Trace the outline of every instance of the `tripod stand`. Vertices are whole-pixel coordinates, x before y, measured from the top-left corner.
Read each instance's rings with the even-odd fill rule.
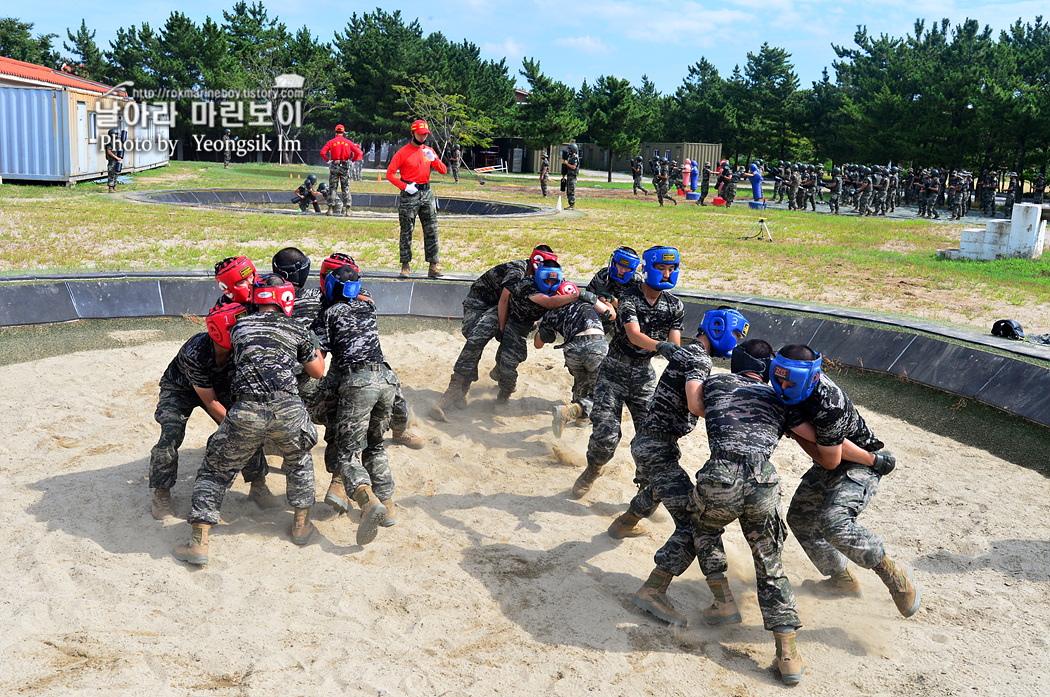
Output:
[[[752,227],[748,233],[741,239],[746,239],[761,238],[763,233],[764,232],[769,241],[773,243],[773,239],[765,218],[760,218]]]

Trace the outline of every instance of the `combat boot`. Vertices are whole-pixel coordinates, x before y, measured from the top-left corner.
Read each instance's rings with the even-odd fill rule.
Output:
[[[379,523],[380,526],[385,527],[393,527],[396,523],[396,514],[394,508],[392,497],[381,501],[382,504],[387,510],[385,518]]]
[[[638,607],[673,625],[683,626],[687,625],[687,618],[676,610],[666,594],[669,584],[674,576],[655,567],[648,579],[636,593],[633,599],[634,604]]]
[[[470,382],[457,375],[453,374],[446,390],[436,403],[433,405],[428,413],[431,418],[437,421],[447,422],[447,418],[443,410],[457,401],[464,398],[469,388]]]
[[[608,529],[608,534],[615,539],[621,539],[633,537],[638,537],[646,535],[649,531],[643,526],[638,524],[644,519],[634,513],[629,509],[615,519]]]
[[[291,535],[293,543],[300,546],[305,545],[309,542],[310,538],[315,531],[315,528],[309,518],[309,508],[295,508],[293,522],[291,529]]]
[[[406,262],[402,264],[401,269],[399,274],[399,278],[409,278],[411,273],[411,269],[410,264]]]
[[[377,534],[378,527],[387,515],[387,509],[375,495],[369,485],[361,485],[354,493],[353,498],[361,508],[361,520],[356,535],[356,543],[363,546],[373,541]]]
[[[796,631],[784,633],[774,632],[778,670],[784,683],[788,685],[795,685],[800,682],[805,671],[806,664],[797,648]]]
[[[891,561],[887,555],[880,564],[873,569],[887,587],[900,613],[905,617],[910,617],[918,610],[921,600],[921,594],[919,590],[914,584],[911,572],[905,565]]]
[[[429,266],[428,277],[433,278],[439,278],[443,276],[442,270],[440,264],[437,262],[431,262]]]
[[[504,390],[500,389],[493,406],[494,413],[499,414],[507,413],[506,412],[509,406],[509,400],[512,393]]]
[[[191,537],[187,543],[176,546],[174,550],[174,556],[181,561],[200,566],[207,565],[209,561],[209,545],[208,536],[211,524],[193,523]]]
[[[250,485],[249,498],[262,508],[267,509],[280,508],[282,505],[280,501],[269,489],[264,479],[252,481]]]
[[[579,475],[572,488],[572,495],[578,499],[583,497],[590,490],[597,478],[601,476],[603,470],[603,466],[594,466],[589,463],[584,471]]]
[[[555,437],[561,438],[566,424],[572,420],[580,418],[582,414],[582,408],[579,404],[573,403],[568,405],[555,407],[552,410],[552,429]]]
[[[172,519],[174,516],[172,506],[172,502],[170,488],[157,488],[154,491],[151,503],[152,516],[157,520],[161,520]]]
[[[115,186],[108,186],[108,192],[106,192],[111,194],[116,192],[116,190]]]
[[[425,445],[423,438],[411,432],[406,428],[399,432],[395,430],[392,436],[394,442],[412,449],[422,449]]]
[[[830,596],[843,596],[858,597],[862,594],[859,579],[853,575],[848,567],[843,572],[834,574],[828,578],[820,581],[816,584],[816,588],[819,593]]]
[[[742,618],[729,585],[728,579],[723,578],[719,579],[707,579],[707,583],[714,596],[713,604],[703,611],[703,622],[708,625],[717,625],[738,624],[742,622]]]
[[[340,474],[334,474],[332,480],[325,497],[324,502],[334,509],[338,513],[346,513],[349,507],[344,485]]]

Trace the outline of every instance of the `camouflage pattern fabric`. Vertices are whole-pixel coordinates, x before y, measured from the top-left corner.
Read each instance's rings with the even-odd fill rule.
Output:
[[[223,158],[224,168],[228,167],[231,161],[232,139],[229,134],[224,134],[222,138],[223,152]]]
[[[291,317],[306,330],[312,330],[315,323],[320,316],[325,307],[324,297],[320,288],[302,288],[295,291],[295,299]]]
[[[982,186],[980,196],[982,212],[994,216],[996,211],[995,194],[995,182],[994,177],[989,177],[982,178]]]
[[[356,364],[383,364],[385,360],[378,333],[378,316],[375,304],[369,300],[355,300],[338,301],[325,309],[320,319],[314,326],[322,350],[331,354],[331,366],[347,369]]]
[[[115,160],[107,160],[107,182],[109,187],[115,187],[118,182],[118,162]]]
[[[507,321],[504,330],[503,338],[497,353],[497,366],[499,370],[498,384],[500,392],[511,393],[515,392],[518,374],[517,367],[527,359],[528,342],[527,338],[532,328],[532,323],[524,324],[511,319]]]
[[[601,364],[595,384],[593,404],[590,417],[593,427],[587,450],[587,464],[597,467],[603,466],[611,460],[622,435],[621,424],[623,406],[628,407],[635,424],[641,423],[648,411],[648,405],[656,386],[656,375],[649,361],[645,360],[636,366],[609,353]]]
[[[679,437],[689,434],[696,426],[698,417],[689,411],[685,390],[687,381],[700,382],[709,376],[712,366],[712,361],[699,341],[675,351],[661,375],[656,387],[646,415],[643,420],[636,424],[638,428]]]
[[[169,364],[160,381],[161,388],[179,389],[193,391],[193,387],[212,388],[218,391],[227,390],[232,374],[233,362],[228,360],[222,367],[217,365],[214,350],[214,344],[208,332],[203,332],[194,335],[183,344],[176,356]]]
[[[298,395],[298,384],[295,374],[296,365],[311,361],[316,355],[316,350],[307,330],[281,312],[260,312],[242,317],[233,328],[231,333],[234,374],[231,390],[234,399],[239,401],[246,396],[261,398],[276,394]]]
[[[840,201],[843,185],[842,177],[835,174],[832,178],[832,182],[829,191],[829,207],[832,213],[838,214]]]
[[[293,508],[310,508],[316,499],[313,464],[310,451],[317,439],[317,431],[308,416],[301,400],[297,395],[290,395],[263,402],[241,401],[233,405],[217,431],[209,439],[206,454],[195,480],[189,522],[217,525],[224,496],[239,471],[251,461],[266,440],[270,440],[281,454],[287,478],[287,501]]]
[[[464,305],[464,315],[462,329],[466,342],[459,355],[453,368],[453,374],[471,382],[478,381],[478,365],[484,350],[490,340],[494,338],[499,327],[498,308],[494,306],[484,308],[478,307],[468,308],[466,299]]]
[[[590,330],[603,330],[602,322],[593,304],[579,300],[546,312],[539,323],[539,328],[558,334],[569,340],[581,333]]]
[[[508,316],[508,321],[527,327],[531,330],[532,325],[543,317],[547,309],[533,301],[532,296],[542,294],[533,277],[528,276],[508,286],[509,295]]]
[[[395,378],[397,381],[391,412],[391,418],[390,427],[395,434],[401,433],[408,429],[410,418],[410,411],[399,380],[395,373]]]
[[[349,190],[349,173],[350,163],[343,161],[334,161],[329,161],[329,186],[326,198],[327,203],[337,215],[350,210],[352,202]]]
[[[565,366],[574,379],[572,390],[572,402],[581,405],[581,418],[589,418],[593,407],[593,394],[599,368],[608,351],[608,345],[603,335],[589,335],[571,339],[563,346]]]
[[[394,484],[385,449],[384,434],[390,428],[391,413],[398,381],[392,370],[384,368],[377,370],[371,369],[344,373],[338,389],[338,408],[335,425],[336,435],[335,468],[342,476],[349,496],[362,485],[370,485],[376,496],[382,500],[390,498],[394,491]]]
[[[1015,192],[1011,190],[1006,194],[1003,211],[1006,218],[1011,218],[1016,197]]]
[[[451,159],[451,171],[454,178],[454,183],[459,183],[460,159],[458,156],[453,156]]]
[[[525,277],[528,267],[528,259],[519,259],[505,262],[491,268],[484,273],[471,285],[466,298],[463,302],[464,310],[484,310],[490,307],[495,307],[498,303],[504,287],[508,287]],[[466,316],[464,322],[464,328],[467,323]]]
[[[792,172],[790,182],[788,186],[788,198],[789,210],[798,210],[798,194],[801,182],[801,175],[796,171]]]
[[[412,251],[411,247],[416,218],[418,217],[422,226],[424,238],[424,259],[430,263],[439,263],[439,247],[437,210],[433,194],[430,188],[418,190],[414,195],[403,191],[399,194],[398,205],[398,212],[400,227],[399,250],[399,261],[402,265],[411,263]]]
[[[602,301],[612,305],[618,310],[619,297],[629,288],[634,287],[640,289],[641,285],[641,274],[636,272],[628,283],[622,283],[612,280],[608,267],[605,267],[596,272],[585,288],[596,294]],[[603,329],[607,335],[611,335],[615,329],[615,320],[603,321]]]
[[[675,523],[675,529],[670,537],[654,555],[655,566],[663,571],[678,576],[685,572],[696,557],[690,509],[690,493],[693,487],[692,481],[679,463],[681,455],[678,443],[652,437],[640,430],[631,443],[631,452],[636,465],[636,481],[647,483],[630,502],[629,511],[639,517],[650,517],[662,502]]]
[[[576,169],[565,168],[566,188],[566,194],[569,207],[573,207],[575,203],[575,197],[578,174],[579,160],[578,154],[570,152],[566,160],[567,164],[575,166]]]
[[[682,330],[684,326],[684,303],[668,291],[661,292],[656,302],[651,305],[645,298],[642,287],[633,287],[622,293],[619,299],[615,333],[610,344],[610,353],[618,353],[633,359],[650,359],[655,353],[632,344],[627,337],[624,325],[628,323],[638,323],[640,332],[656,341],[666,340],[671,330]]]
[[[816,464],[805,473],[792,499],[787,516],[789,526],[805,552],[820,572],[827,576],[845,571],[848,560],[863,568],[874,568],[884,559],[885,551],[882,539],[859,524],[857,518],[866,508],[877,492],[880,477],[869,467],[844,462],[835,470],[828,470]]]
[[[872,189],[872,179],[870,175],[865,175],[862,181],[862,186],[865,182],[868,186],[862,191],[859,194],[858,212],[860,216],[864,216],[868,214],[873,192]]]

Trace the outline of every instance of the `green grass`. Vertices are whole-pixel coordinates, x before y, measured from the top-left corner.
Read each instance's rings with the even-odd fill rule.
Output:
[[[759,217],[744,206],[728,209],[687,205],[659,208],[652,197],[632,197],[629,183],[582,182],[579,188],[578,215],[508,220],[447,216],[440,221],[442,262],[448,269],[476,274],[508,258],[521,258],[534,244],[547,243],[559,252],[569,277],[586,278],[605,263],[611,250],[622,243],[642,250],[654,244],[676,244],[683,254],[680,284],[685,287],[847,306],[988,327],[988,319],[1017,308],[1038,308],[1050,302],[1050,259],[988,262],[937,261],[936,249],[957,245],[962,225],[934,225],[921,220],[864,219],[779,211],[765,211],[775,242],[741,239]],[[368,268],[397,268],[397,221],[281,216],[144,204],[105,194],[105,187],[89,183],[70,187],[0,184],[0,275],[38,270],[71,271],[210,268],[218,258],[241,252],[262,263],[283,246],[296,245],[316,259],[337,248],[349,252]],[[311,172],[326,181],[328,173],[321,168],[247,164],[224,170],[220,164],[177,162],[166,168],[136,175],[120,192],[180,188],[294,188]],[[485,175],[483,185],[470,175],[453,187],[450,177],[434,177],[436,196],[451,195],[553,205],[559,192],[554,178],[549,199],[541,199],[535,179]],[[366,173],[364,182],[354,182],[354,191],[391,193],[392,186]],[[416,240],[417,257],[421,257],[421,240]]]

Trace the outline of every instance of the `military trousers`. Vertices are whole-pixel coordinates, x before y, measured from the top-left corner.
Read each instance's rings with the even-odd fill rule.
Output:
[[[176,484],[178,472],[178,451],[184,440],[187,423],[194,409],[199,408],[207,413],[203,403],[195,391],[162,386],[154,418],[161,427],[161,436],[151,451],[149,477],[149,486],[154,489],[158,488],[169,489]],[[246,482],[264,480],[269,468],[261,447],[253,458],[245,467],[243,473]],[[229,406],[229,398],[219,400],[225,406]]]
[[[463,303],[464,313],[461,330],[466,342],[453,366],[453,374],[469,382],[474,382],[479,379],[478,366],[485,347],[495,336],[499,327],[498,306],[488,306],[484,302],[468,296]]]
[[[685,572],[696,557],[696,552],[691,517],[690,493],[694,484],[680,464],[681,452],[675,438],[656,438],[646,432],[638,432],[631,443],[631,452],[636,465],[635,481],[642,486],[630,503],[629,511],[639,518],[650,517],[662,503],[675,522],[675,531],[653,556],[656,567],[677,577]]]
[[[508,320],[504,329],[503,338],[497,351],[496,362],[498,370],[498,384],[500,392],[511,393],[515,392],[518,376],[517,367],[527,359],[527,338],[532,329],[532,325],[524,325]]]
[[[332,207],[335,213],[339,214],[350,210],[352,203],[349,188],[349,177],[350,163],[343,161],[330,161],[329,166],[329,188],[327,194],[327,205]]]
[[[430,263],[437,263],[439,259],[439,247],[437,209],[432,191],[428,188],[419,190],[414,195],[402,191],[398,200],[398,212],[400,227],[399,250],[399,260],[402,265],[409,264],[412,260],[412,241],[416,218],[420,219],[424,238],[424,259]]]
[[[599,369],[594,388],[594,402],[591,412],[592,432],[588,441],[587,456],[588,465],[602,467],[611,460],[622,436],[621,423],[623,408],[627,407],[635,424],[640,424],[648,412],[648,405],[654,393],[657,379],[649,360],[634,364],[610,352],[603,361]]]
[[[844,462],[833,471],[815,464],[804,474],[788,509],[787,522],[803,549],[820,572],[828,576],[845,571],[848,560],[863,568],[873,568],[883,560],[885,552],[881,538],[861,526],[857,519],[877,493],[880,477],[869,467]]]
[[[569,207],[573,207],[576,199],[577,175],[566,175],[566,195]]]
[[[459,183],[459,177],[460,165],[458,160],[451,163],[451,172],[454,178],[454,183]]]
[[[600,366],[608,352],[608,345],[603,334],[574,337],[564,344],[564,364],[574,379],[572,391],[572,401],[581,407],[581,418],[588,418],[593,408],[593,400],[594,388]]]
[[[245,468],[268,439],[274,444],[283,458],[282,466],[287,476],[287,502],[295,508],[310,508],[315,500],[313,462],[309,454],[317,439],[317,433],[298,395],[288,395],[263,402],[239,401],[232,405],[218,429],[209,439],[206,454],[195,480],[189,523],[218,524],[223,499],[238,472]]]
[[[639,190],[643,193],[648,193],[642,184],[642,180],[641,175],[633,177],[632,193],[636,195]]]
[[[339,385],[339,399],[335,425],[336,435],[336,471],[342,476],[348,495],[363,485],[371,486],[376,496],[382,500],[390,499],[395,488],[385,448],[384,434],[389,429],[396,389],[399,385],[396,375],[389,369],[344,372]]]
[[[728,567],[722,540],[725,526],[737,519],[751,550],[756,577],[757,594],[765,629],[771,630],[779,626],[801,627],[792,587],[784,571],[781,557],[787,531],[780,514],[781,489],[779,476],[771,462],[759,456],[735,458],[715,454],[697,474],[697,484],[691,495],[692,523],[696,552],[700,568],[706,576],[725,572]]]

